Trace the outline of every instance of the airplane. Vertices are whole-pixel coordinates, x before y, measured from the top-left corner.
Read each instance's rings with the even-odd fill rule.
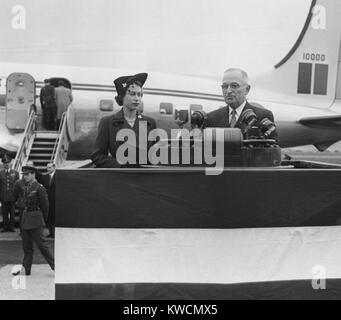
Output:
[[[271,110],[274,114],[281,147],[285,148],[308,145],[313,145],[321,152],[326,150],[335,143],[341,140],[341,100],[340,36],[341,26],[338,18],[341,16],[341,3],[336,0],[312,0],[309,12],[302,31],[292,49],[271,71],[252,78],[251,83],[252,87],[249,99],[251,103]],[[14,72],[31,75],[35,82],[35,104],[40,111],[38,95],[44,79],[52,77],[56,79],[60,76],[71,81],[74,98],[74,102],[70,107],[68,113],[68,128],[71,141],[68,151],[68,160],[82,160],[89,159],[92,152],[99,122],[103,116],[119,111],[120,107],[114,102],[115,90],[112,79],[127,74],[134,74],[146,70],[126,70],[12,63],[0,62],[0,71],[9,79]],[[178,128],[175,116],[179,110],[195,111],[199,109],[209,112],[225,105],[222,95],[219,79],[167,74],[151,71],[144,91],[143,104],[140,111],[156,119],[158,126],[165,129]],[[27,105],[23,104],[22,109],[17,113],[12,113],[14,119],[8,114],[1,116],[0,147],[13,152],[21,144],[24,127],[22,119],[28,120]],[[8,103],[6,108],[1,108],[4,115],[11,105]],[[21,122],[18,128],[14,124]],[[2,93],[0,100],[5,98]],[[84,80],[92,79],[90,83]],[[326,26],[322,23],[326,19]]]

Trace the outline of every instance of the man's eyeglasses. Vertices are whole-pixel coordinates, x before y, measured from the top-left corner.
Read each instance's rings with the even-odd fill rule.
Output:
[[[237,83],[232,83],[230,84],[224,84],[221,86],[223,90],[228,90],[229,87],[232,90],[236,90],[242,87],[241,86],[241,85]]]

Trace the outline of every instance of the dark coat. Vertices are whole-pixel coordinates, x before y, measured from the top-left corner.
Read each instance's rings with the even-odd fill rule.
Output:
[[[41,107],[44,108],[56,108],[55,93],[55,88],[51,85],[47,85],[49,86],[44,86],[41,90],[40,95],[40,99]]]
[[[42,177],[42,183],[46,190],[48,195],[49,205],[49,213],[48,218],[49,222],[54,222],[55,216],[55,194],[56,190],[55,185],[56,187],[55,180],[55,173],[52,178],[51,178],[50,174],[44,174]]]
[[[137,119],[133,128],[128,124],[124,117],[123,109],[116,114],[106,117],[102,118],[99,125],[98,130],[98,135],[95,144],[95,150],[92,155],[92,159],[95,164],[97,168],[120,168],[121,166],[116,159],[116,153],[118,149],[124,142],[118,141],[116,139],[117,133],[122,129],[130,129],[134,130],[137,138],[139,135],[139,123],[142,121],[147,123],[147,131],[148,133],[156,128],[156,123],[154,119],[145,116],[141,114],[137,114]],[[148,143],[148,149],[151,145],[151,143]],[[137,155],[138,157],[138,150]]]
[[[229,109],[227,106],[212,112],[208,114],[207,119],[207,128],[230,128],[229,122],[230,124],[229,113]],[[256,126],[259,126],[261,121],[266,118],[273,122],[274,122],[274,118],[273,113],[269,110],[254,106],[247,102],[244,108],[242,113],[249,109],[253,110],[256,115],[257,115],[258,119]],[[245,128],[241,121],[241,117],[239,117],[238,121],[235,127],[243,130]],[[270,138],[277,140],[277,132]]]
[[[44,187],[35,180],[31,185],[24,184],[22,180],[16,182],[14,189],[14,196],[16,200],[22,199],[24,204],[24,210],[23,215],[21,221],[21,226],[22,230],[31,230],[39,228],[44,227],[48,217],[49,205],[47,193]]]
[[[14,194],[13,196],[14,186],[16,181],[19,180],[19,174],[17,171],[10,169],[8,175],[5,170],[0,171],[0,201],[5,202],[14,202]]]

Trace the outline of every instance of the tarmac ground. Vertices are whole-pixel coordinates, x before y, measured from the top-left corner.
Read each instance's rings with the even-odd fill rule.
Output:
[[[34,264],[32,267],[32,275],[29,277],[22,276],[14,277],[12,275],[12,270],[14,266],[20,266],[23,258],[22,244],[18,229],[15,233],[0,233],[0,300],[54,300],[55,296],[54,287],[54,273],[47,264],[37,248],[35,248]],[[54,250],[54,241],[48,241],[48,244],[51,250]]]

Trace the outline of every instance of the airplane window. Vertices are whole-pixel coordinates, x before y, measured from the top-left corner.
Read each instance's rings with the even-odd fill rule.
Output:
[[[203,110],[203,106],[202,105],[192,104],[190,106],[190,113],[192,114],[196,111],[201,111]]]
[[[6,106],[6,95],[0,94],[0,107]]]
[[[106,112],[110,112],[114,110],[114,101],[112,100],[106,99],[102,99],[104,100],[100,100],[100,110]]]
[[[171,115],[173,114],[173,104],[171,103],[166,103],[162,102],[164,103],[160,103],[160,114]]]

